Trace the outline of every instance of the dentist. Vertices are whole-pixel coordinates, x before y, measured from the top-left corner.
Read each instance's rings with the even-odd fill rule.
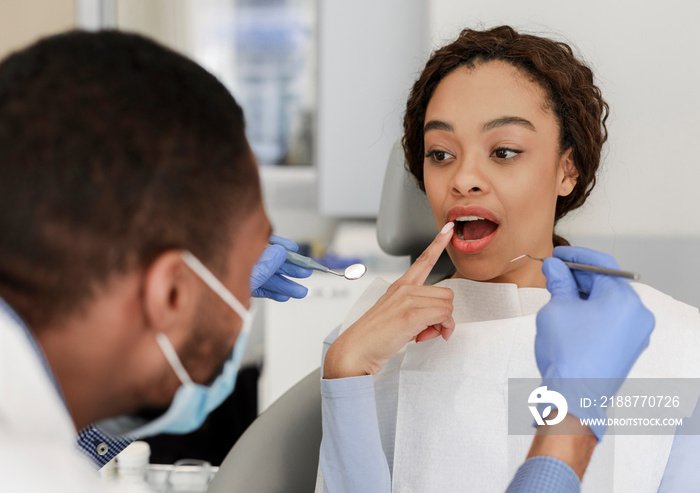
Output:
[[[76,431],[94,422],[105,432],[135,436],[194,430],[232,391],[250,323],[251,271],[268,244],[272,228],[263,207],[256,163],[244,136],[243,112],[222,84],[195,63],[140,36],[112,32],[92,33],[73,32],[44,39],[0,63],[0,261],[0,466],[6,491],[99,491],[110,487],[97,479],[92,468],[75,446]]]

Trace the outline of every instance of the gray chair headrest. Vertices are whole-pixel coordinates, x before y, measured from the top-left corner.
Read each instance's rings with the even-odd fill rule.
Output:
[[[420,190],[415,179],[406,169],[403,149],[399,141],[393,147],[386,170],[377,221],[377,236],[378,242],[383,251],[391,255],[398,256],[410,255],[412,259],[417,257],[437,235],[438,231],[425,193]]]

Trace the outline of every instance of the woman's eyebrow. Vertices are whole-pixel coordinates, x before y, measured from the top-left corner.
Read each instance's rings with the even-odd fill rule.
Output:
[[[530,121],[520,117],[514,116],[504,116],[487,122],[482,125],[482,132],[488,131],[505,126],[511,125],[515,125],[520,126],[532,131],[536,131],[535,127]]]
[[[442,121],[436,120],[431,120],[425,124],[424,129],[424,135],[431,130],[440,130],[450,132],[454,132],[454,127],[450,124]]]

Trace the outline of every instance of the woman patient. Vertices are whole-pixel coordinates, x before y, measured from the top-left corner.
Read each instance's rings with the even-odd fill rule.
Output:
[[[584,203],[594,185],[603,145],[607,138],[606,122],[608,108],[589,68],[575,57],[568,45],[544,38],[519,34],[507,26],[484,31],[464,30],[454,42],[434,52],[412,90],[405,113],[403,145],[408,168],[426,194],[439,229],[456,270],[452,278],[432,286],[422,286],[428,272],[417,263],[395,284],[374,283],[354,307],[345,323],[328,337],[324,351],[324,380],[346,378],[345,392],[324,393],[324,422],[340,419],[325,402],[335,398],[363,428],[343,439],[337,450],[338,461],[322,463],[320,469],[342,467],[348,477],[384,468],[387,485],[376,487],[398,491],[503,491],[526,455],[531,436],[508,435],[508,378],[538,378],[534,355],[535,314],[549,299],[540,263],[526,258],[510,261],[525,254],[541,258],[551,256],[555,246],[568,244],[553,232],[558,220]],[[664,436],[607,436],[599,445],[583,483],[584,491],[658,491],[673,440],[673,429]],[[640,377],[699,377],[700,371],[688,346],[700,347],[699,312],[641,284],[635,289],[658,322],[650,346],[629,375]],[[360,448],[366,452],[366,463],[344,463],[343,449]]]

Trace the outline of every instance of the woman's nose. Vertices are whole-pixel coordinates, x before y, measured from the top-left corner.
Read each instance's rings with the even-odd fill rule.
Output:
[[[487,193],[489,189],[488,181],[484,173],[483,167],[475,155],[470,157],[464,157],[458,164],[458,166],[453,167],[454,171],[451,181],[451,186],[453,193],[465,196],[470,195]]]

